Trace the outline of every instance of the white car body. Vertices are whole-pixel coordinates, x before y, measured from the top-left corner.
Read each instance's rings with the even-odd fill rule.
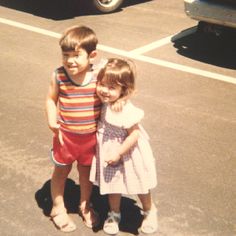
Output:
[[[204,0],[184,0],[185,10],[186,14],[191,18],[200,21],[228,27],[236,28],[236,0]]]

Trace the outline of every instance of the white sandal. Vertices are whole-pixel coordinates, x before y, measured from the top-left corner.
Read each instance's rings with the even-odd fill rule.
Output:
[[[84,208],[79,207],[79,211],[78,212],[79,214],[82,218],[85,225],[89,228],[94,228],[98,226],[100,222],[99,216],[97,212],[93,209],[91,204],[88,206],[90,207]]]
[[[119,224],[121,219],[121,215],[120,213],[116,213],[113,211],[112,211],[108,213],[108,216],[105,222],[103,227],[103,231],[107,234],[114,235],[118,233],[119,231]]]
[[[55,213],[50,216],[52,221],[59,230],[65,233],[67,233],[72,232],[76,230],[76,226],[75,224],[69,216],[66,211],[67,210],[63,210],[63,211]]]
[[[149,211],[143,212],[144,216],[144,219],[141,226],[141,231],[146,234],[151,234],[157,231],[158,227],[157,212],[157,210],[155,206],[153,205],[151,209]]]

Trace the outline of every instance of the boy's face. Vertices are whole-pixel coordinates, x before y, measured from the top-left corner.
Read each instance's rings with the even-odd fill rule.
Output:
[[[74,51],[62,51],[62,62],[64,67],[69,75],[73,77],[73,76],[77,76],[81,74],[82,73],[86,72],[89,67],[90,61],[90,57],[86,51],[84,49],[80,48],[78,50]]]

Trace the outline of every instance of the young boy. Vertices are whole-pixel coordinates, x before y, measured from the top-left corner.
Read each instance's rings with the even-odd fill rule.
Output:
[[[93,210],[90,205],[90,198],[92,190],[92,184],[89,180],[90,167],[96,148],[96,133],[97,123],[100,113],[101,103],[96,94],[96,77],[93,72],[90,64],[97,55],[96,48],[98,41],[96,35],[90,28],[83,26],[76,26],[66,30],[59,42],[62,52],[62,62],[63,66],[55,70],[52,77],[46,101],[46,108],[48,125],[54,134],[53,142],[52,159],[55,165],[53,174],[51,180],[51,193],[53,204],[51,212],[51,218],[57,228],[64,232],[70,232],[75,230],[76,226],[68,215],[65,207],[63,198],[65,186],[65,182],[71,170],[73,161],[77,161],[77,167],[79,174],[80,189],[81,193],[80,200],[80,213],[86,226],[91,228],[98,224],[98,216]]]

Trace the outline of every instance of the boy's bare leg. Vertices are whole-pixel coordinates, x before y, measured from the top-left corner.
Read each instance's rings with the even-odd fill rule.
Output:
[[[89,207],[89,204],[92,191],[92,184],[89,180],[90,170],[90,166],[86,166],[78,165],[79,178],[80,188],[80,207],[83,208]]]
[[[90,205],[90,200],[92,192],[93,185],[92,182],[89,181],[90,169],[92,167],[88,166],[85,166],[79,165],[77,166],[79,174],[80,192],[80,211],[82,215],[84,221],[86,225],[86,226],[90,227],[90,228],[98,224],[98,218],[97,216],[93,210]]]
[[[53,205],[51,213],[51,216],[56,215],[61,212],[65,211],[64,198],[64,196],[65,182],[71,170],[72,166],[73,165],[69,165],[67,166],[60,167],[56,166],[54,167],[54,171],[51,180],[51,194]]]
[[[52,210],[50,215],[52,220],[56,226],[58,228],[63,232],[71,232],[75,230],[76,226],[67,213],[64,202],[64,196],[65,182],[71,170],[72,166],[73,165],[69,165],[67,166],[59,167],[55,166],[51,181],[51,193],[53,204]]]

